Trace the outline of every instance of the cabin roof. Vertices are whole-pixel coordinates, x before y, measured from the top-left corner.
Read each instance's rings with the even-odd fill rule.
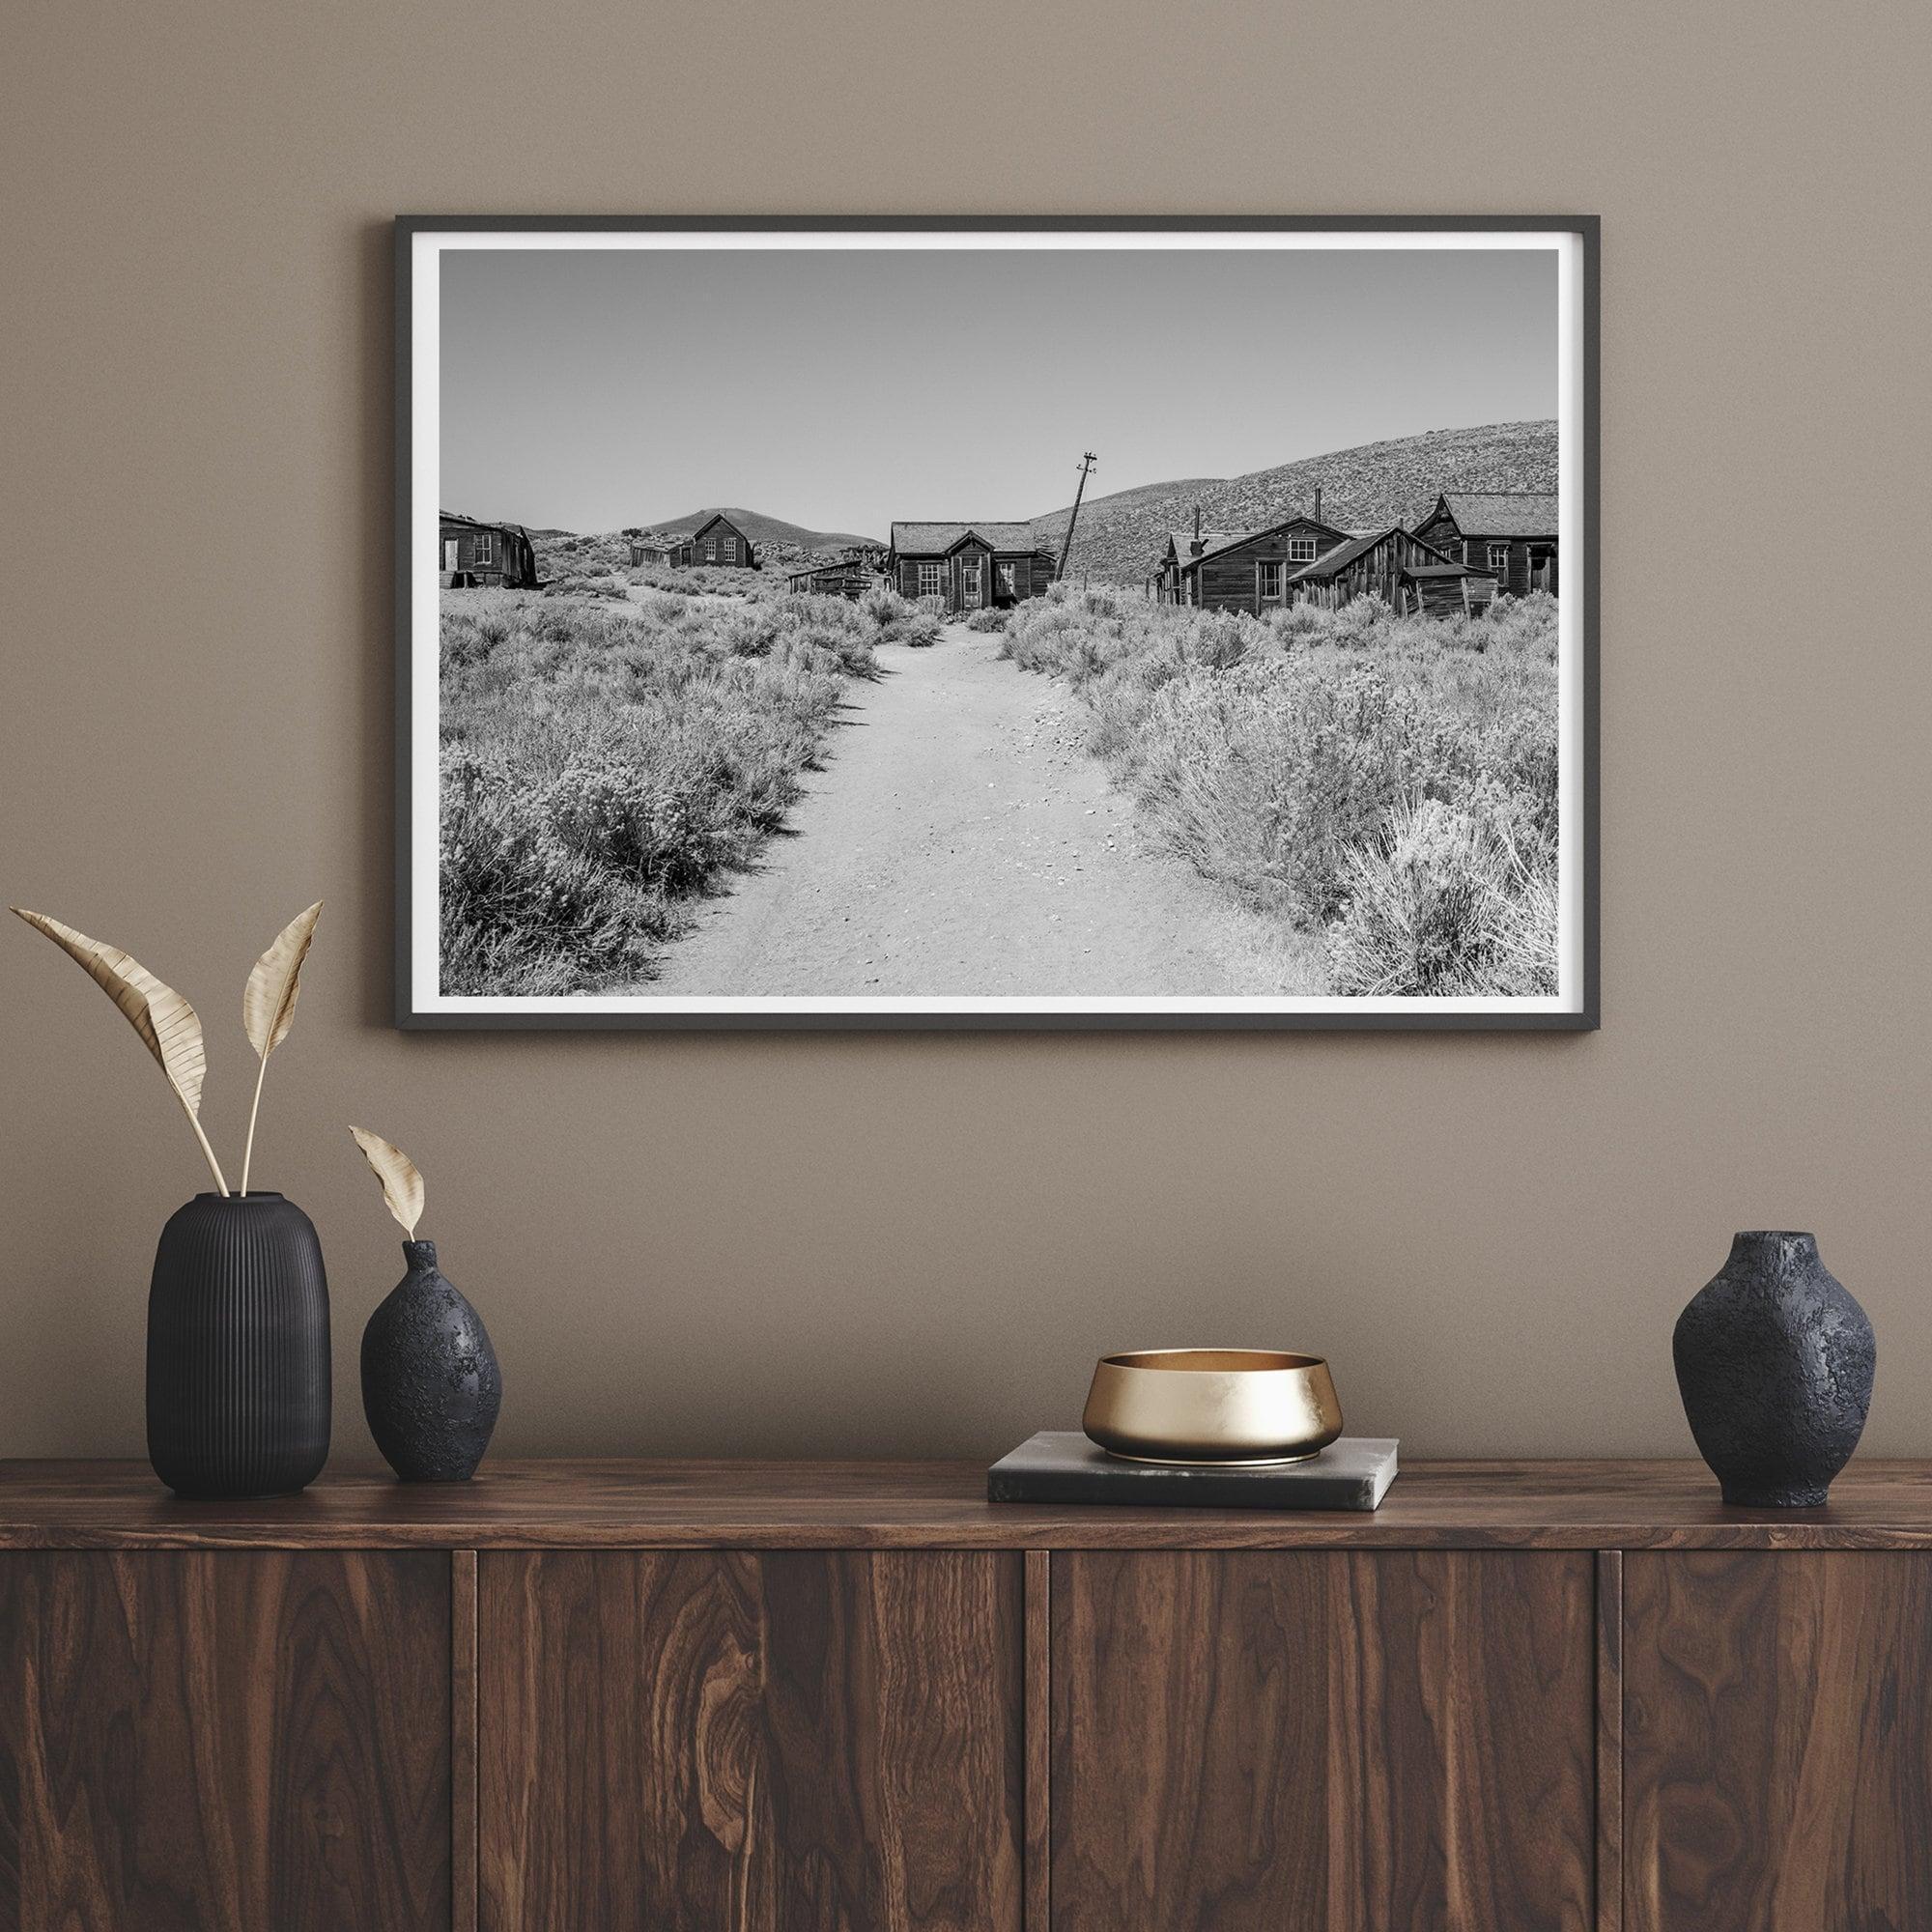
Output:
[[[677,535],[673,541],[678,544],[697,541],[716,526],[723,524],[750,547],[753,539],[723,511],[714,513],[695,528]]]
[[[461,526],[469,528],[514,533],[528,542],[527,533],[524,526],[515,524],[477,519],[446,510],[440,510],[439,519],[441,524]]]
[[[1196,535],[1191,529],[1170,532],[1169,540],[1179,562],[1184,566],[1190,566],[1205,557],[1248,541],[1264,531],[1201,531],[1201,540],[1204,547],[1199,556],[1189,554]]]
[[[1380,531],[1367,532],[1352,537],[1301,568],[1292,581],[1321,581],[1333,576],[1388,538],[1404,534],[1400,525]]]
[[[899,555],[945,555],[968,538],[976,536],[995,552],[1034,553],[1039,549],[1029,524],[1014,522],[895,522],[892,525],[891,549]]]
[[[1454,491],[1440,495],[1435,515],[1446,510],[1462,535],[1468,538],[1520,536],[1532,537],[1554,537],[1557,532],[1558,496],[1553,492]]]
[[[1442,564],[1405,565],[1403,574],[1412,579],[1441,579],[1489,574],[1476,571],[1466,565],[1453,562]]]
[[[1434,564],[1404,562],[1404,574],[1414,576],[1429,572],[1442,575],[1441,566],[1450,566],[1452,571],[1465,569],[1446,554],[1399,525],[1381,530],[1356,533],[1347,542],[1326,553],[1295,573],[1290,582],[1326,581],[1390,538],[1405,539],[1435,560]]]
[[[1223,552],[1274,534],[1296,526],[1306,526],[1328,534],[1338,543],[1351,537],[1381,533],[1344,529],[1304,511],[1298,511],[1264,526],[1242,531],[1202,532],[1204,550],[1199,557],[1186,554],[1194,539],[1192,530],[1171,531],[1167,539],[1179,564],[1185,569]]]

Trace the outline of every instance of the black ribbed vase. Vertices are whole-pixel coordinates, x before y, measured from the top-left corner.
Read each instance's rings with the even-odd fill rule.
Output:
[[[170,1217],[159,1239],[152,1281],[148,1321],[147,1406],[149,1456],[159,1480],[182,1496],[242,1498],[298,1492],[319,1475],[329,1450],[331,1388],[328,1303],[320,1239],[306,1214],[276,1192],[252,1192],[245,1196],[198,1195]]]

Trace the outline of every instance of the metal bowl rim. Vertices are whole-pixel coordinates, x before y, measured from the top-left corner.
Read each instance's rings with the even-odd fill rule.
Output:
[[[1110,1368],[1153,1375],[1253,1376],[1281,1375],[1299,1376],[1329,1366],[1324,1356],[1289,1350],[1242,1348],[1194,1348],[1139,1350],[1112,1352],[1099,1357],[1095,1370]],[[1210,1357],[1224,1358],[1219,1366],[1190,1365],[1177,1358]],[[1226,1361],[1232,1357],[1254,1358],[1244,1365]]]

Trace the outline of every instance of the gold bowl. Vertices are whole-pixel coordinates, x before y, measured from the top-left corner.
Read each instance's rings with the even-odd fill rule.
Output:
[[[1082,1420],[1087,1436],[1111,1454],[1131,1460],[1245,1466],[1292,1463],[1311,1458],[1340,1435],[1344,1421],[1328,1367],[1322,1357],[1272,1350],[1231,1349],[1193,1349],[1122,1352],[1106,1356],[1097,1363]]]

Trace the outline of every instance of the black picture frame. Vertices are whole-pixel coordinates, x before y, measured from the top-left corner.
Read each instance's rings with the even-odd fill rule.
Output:
[[[1589,1032],[1601,1027],[1599,662],[1601,217],[1595,215],[965,216],[409,215],[396,216],[394,227],[396,744],[394,809],[394,1024],[403,1031],[509,1031],[1065,1033],[1146,1031],[1189,1032]],[[757,1012],[480,1010],[425,1009],[416,1004],[413,988],[412,926],[413,663],[423,640],[414,637],[412,537],[414,498],[412,258],[414,238],[423,233],[815,232],[1100,233],[1546,233],[1575,235],[1580,243],[1579,332],[1583,552],[1579,570],[1564,559],[1564,584],[1580,586],[1581,814],[1578,1000],[1566,1009],[1190,1012]]]

